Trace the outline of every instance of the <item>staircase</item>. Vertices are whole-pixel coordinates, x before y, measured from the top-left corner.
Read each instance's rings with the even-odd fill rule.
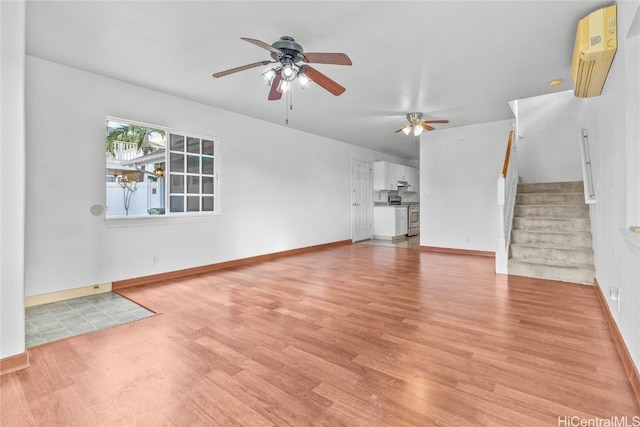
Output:
[[[531,277],[586,284],[594,284],[595,272],[590,227],[589,208],[584,203],[583,182],[563,182],[561,183],[546,183],[518,184],[518,188],[511,235],[510,254],[508,262],[508,274]]]

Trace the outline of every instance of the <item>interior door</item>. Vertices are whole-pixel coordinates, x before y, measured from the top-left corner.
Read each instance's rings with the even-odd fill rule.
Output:
[[[352,238],[354,242],[372,238],[372,197],[371,174],[371,163],[353,159],[352,162]]]

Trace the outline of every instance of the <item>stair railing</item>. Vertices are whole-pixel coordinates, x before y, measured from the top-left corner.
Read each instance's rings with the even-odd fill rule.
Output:
[[[584,191],[585,203],[589,204],[596,203],[596,197],[593,179],[592,163],[591,161],[587,129],[582,129],[581,132],[582,138],[580,147],[581,147],[582,166],[583,174]]]
[[[496,265],[495,267],[496,273],[507,274],[508,251],[514,211],[517,190],[518,178],[516,153],[517,145],[514,140],[515,136],[515,130],[510,131],[502,171],[497,181],[497,199],[499,211],[499,224],[498,229],[499,233],[497,245],[495,261]]]

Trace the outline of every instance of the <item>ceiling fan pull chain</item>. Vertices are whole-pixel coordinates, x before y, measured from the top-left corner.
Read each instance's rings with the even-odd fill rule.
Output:
[[[288,117],[289,115],[290,95],[290,91],[286,92],[285,93],[285,121],[288,126],[289,123]]]

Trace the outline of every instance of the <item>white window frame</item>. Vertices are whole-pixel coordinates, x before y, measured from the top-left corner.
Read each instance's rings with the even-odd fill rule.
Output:
[[[220,215],[219,202],[219,158],[220,138],[208,135],[174,129],[167,129],[167,140],[165,168],[165,216]],[[184,171],[172,172],[171,165],[171,153],[177,151],[171,149],[171,135],[177,135],[185,137],[184,142],[185,147],[183,153],[187,156],[196,154],[187,152],[187,138],[194,138],[213,142],[213,155],[199,154],[200,159],[212,157],[213,161],[213,174],[203,174],[201,169],[199,173],[189,173],[186,169],[186,164]],[[171,212],[171,196],[183,195],[186,197],[196,197],[194,196],[189,196],[186,179],[184,183],[185,188],[183,193],[171,191],[171,174],[182,174],[186,177],[191,176],[197,176],[200,178],[199,182],[200,192],[190,194],[197,194],[200,199],[210,196],[202,191],[202,177],[213,177],[213,191],[212,195],[213,201],[213,211],[206,210],[190,211],[187,210],[187,203],[184,204],[185,209],[181,212]],[[202,163],[200,160],[200,167],[202,170]],[[202,207],[202,200],[199,205]]]

